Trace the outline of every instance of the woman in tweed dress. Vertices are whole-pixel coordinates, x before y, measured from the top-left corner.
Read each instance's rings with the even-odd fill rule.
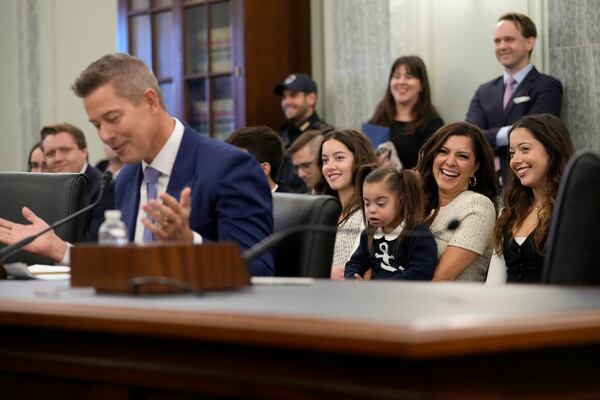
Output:
[[[496,217],[495,200],[495,179],[493,155],[491,147],[479,127],[465,122],[446,124],[441,128],[424,144],[417,170],[421,177],[427,198],[426,209],[429,214],[428,222],[436,240],[439,260],[433,280],[484,281],[486,277],[492,251],[491,241]],[[458,220],[458,226],[455,230],[447,228]]]

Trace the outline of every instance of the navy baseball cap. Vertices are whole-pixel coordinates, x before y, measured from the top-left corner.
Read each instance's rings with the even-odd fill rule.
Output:
[[[281,83],[277,84],[274,88],[274,93],[278,95],[282,95],[285,90],[299,91],[307,93],[317,93],[317,86],[313,79],[307,74],[298,73],[296,74],[291,74]]]

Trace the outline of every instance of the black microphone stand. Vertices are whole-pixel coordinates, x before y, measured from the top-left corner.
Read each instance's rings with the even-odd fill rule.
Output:
[[[265,252],[274,248],[285,239],[294,234],[308,232],[331,233],[337,232],[337,226],[332,226],[311,224],[288,227],[272,234],[245,251],[242,256],[247,263]],[[453,231],[459,227],[460,221],[456,219],[452,219],[444,230]],[[405,235],[413,237],[429,237],[428,233],[409,231]],[[436,232],[431,232],[435,237]]]
[[[98,195],[95,201],[82,209],[57,221],[35,234],[24,238],[12,244],[0,249],[0,266],[2,266],[5,259],[6,259],[17,252],[42,235],[56,228],[78,216],[88,211],[97,205],[102,198],[106,187],[112,178],[112,174],[110,171],[106,171],[102,176]]]

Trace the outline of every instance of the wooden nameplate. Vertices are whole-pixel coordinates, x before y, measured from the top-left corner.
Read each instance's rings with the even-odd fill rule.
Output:
[[[99,292],[116,292],[165,293],[184,290],[197,291],[234,289],[250,285],[250,278],[247,265],[242,258],[238,245],[231,243],[211,243],[199,245],[157,242],[145,245],[130,244],[123,246],[91,245],[77,245],[71,248],[71,287],[93,287]]]

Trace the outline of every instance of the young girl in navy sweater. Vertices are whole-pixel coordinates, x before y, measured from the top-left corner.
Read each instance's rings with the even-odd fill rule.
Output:
[[[420,179],[416,173],[411,170],[398,171],[392,168],[375,168],[371,166],[363,166],[356,179],[363,182],[361,193],[363,201],[362,210],[366,228],[361,234],[359,246],[345,266],[345,278],[362,280],[367,270],[372,269],[371,279],[424,280],[432,280],[438,260],[435,240],[428,227],[423,224],[425,199]]]

